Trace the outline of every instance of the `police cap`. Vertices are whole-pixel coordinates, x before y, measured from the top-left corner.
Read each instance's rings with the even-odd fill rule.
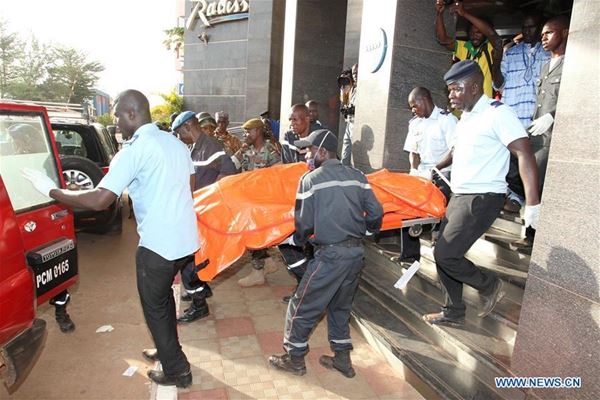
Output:
[[[463,60],[453,65],[444,76],[444,79],[447,85],[449,85],[453,83],[463,79],[477,72],[481,73],[481,70],[479,66],[475,61],[471,60]]]
[[[179,128],[186,122],[191,119],[195,117],[195,113],[191,111],[185,111],[181,113],[175,118],[175,119],[172,124],[172,130],[175,131]]]

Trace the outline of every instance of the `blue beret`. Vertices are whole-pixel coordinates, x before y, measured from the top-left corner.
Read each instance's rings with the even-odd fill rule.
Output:
[[[180,127],[186,122],[192,118],[195,118],[195,113],[191,111],[187,111],[180,113],[174,121],[171,128],[174,131],[178,129]]]
[[[478,71],[481,72],[479,65],[473,60],[463,60],[453,65],[444,76],[444,79],[447,85],[451,84],[462,79],[467,77]]]

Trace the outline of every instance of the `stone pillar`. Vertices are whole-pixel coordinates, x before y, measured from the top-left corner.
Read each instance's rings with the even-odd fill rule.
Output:
[[[424,86],[430,89],[438,105],[445,106],[445,87],[442,77],[450,66],[451,54],[436,42],[434,29],[435,3],[418,0],[380,0],[376,2],[365,2],[362,13],[362,30],[360,42],[358,89],[354,135],[353,158],[355,166],[367,172],[384,167],[392,170],[409,171],[408,154],[402,150],[408,130],[408,122],[412,117],[407,102],[408,93],[416,86]],[[383,31],[387,42],[386,54],[380,67],[376,70],[383,54]]]
[[[337,77],[342,70],[344,55],[344,41],[346,20],[347,0],[286,0],[283,66],[282,90],[281,97],[281,131],[287,130],[288,124],[287,119],[291,105],[295,103],[304,103],[311,98],[319,102],[320,118],[328,127],[337,127],[339,118]]]
[[[600,28],[597,22],[600,18],[600,2],[588,0],[575,0],[573,10],[548,165],[543,194],[540,225],[535,240],[526,288],[523,300],[511,368],[517,376],[582,377],[581,389],[556,389],[534,390],[535,395],[543,398],[599,399],[600,394],[600,264],[600,122],[597,101],[592,97],[600,91]]]

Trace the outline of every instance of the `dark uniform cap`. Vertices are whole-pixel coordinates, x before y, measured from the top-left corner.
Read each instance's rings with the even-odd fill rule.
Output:
[[[481,73],[481,69],[475,61],[471,60],[463,60],[453,65],[444,76],[444,79],[447,85],[451,84],[467,77],[478,71]]]
[[[215,127],[218,125],[216,121],[212,116],[208,115],[209,116],[205,116],[199,119],[199,123],[200,127],[203,127],[208,125],[212,125]]]
[[[174,121],[172,125],[172,130],[174,131],[181,127],[184,123],[191,119],[195,117],[195,113],[191,111],[185,111],[181,113],[180,113]]]
[[[245,129],[262,128],[265,126],[264,125],[263,121],[259,118],[254,118],[245,122],[242,126]]]
[[[321,129],[313,131],[308,137],[303,139],[294,141],[294,145],[300,148],[308,147],[313,145],[319,147],[320,147],[332,152],[337,152],[338,143],[337,138],[330,130],[326,129]]]

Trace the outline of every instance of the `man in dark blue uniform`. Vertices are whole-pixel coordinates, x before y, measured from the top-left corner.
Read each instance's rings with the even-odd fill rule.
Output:
[[[192,187],[196,190],[211,184],[225,176],[235,174],[237,170],[231,159],[226,153],[222,144],[216,139],[203,131],[198,120],[192,111],[184,111],[174,121],[172,125],[173,130],[185,144],[192,146],[191,157],[195,171],[193,178],[194,183]],[[192,303],[176,321],[180,323],[189,323],[209,315],[209,309],[206,298],[211,296],[212,292],[208,284],[200,280],[197,275],[197,267],[192,257],[181,271],[181,278],[187,296],[182,296],[183,300],[191,300]]]
[[[295,294],[289,302],[286,318],[284,337],[285,355],[269,357],[270,364],[276,368],[298,375],[304,375],[306,371],[304,357],[308,351],[308,337],[323,313],[327,310],[328,334],[330,345],[336,356],[321,356],[320,363],[327,368],[337,370],[350,379],[355,375],[350,358],[351,343],[349,322],[352,300],[358,285],[358,278],[363,265],[362,237],[380,231],[383,214],[383,209],[375,197],[364,174],[358,170],[342,165],[336,156],[337,138],[330,130],[316,130],[305,139],[294,142],[296,148],[309,147],[307,158],[314,159],[316,170],[306,173],[301,179],[296,197],[295,216],[295,233],[283,242],[303,246],[313,234],[312,241],[315,248],[315,257],[311,260]]]

